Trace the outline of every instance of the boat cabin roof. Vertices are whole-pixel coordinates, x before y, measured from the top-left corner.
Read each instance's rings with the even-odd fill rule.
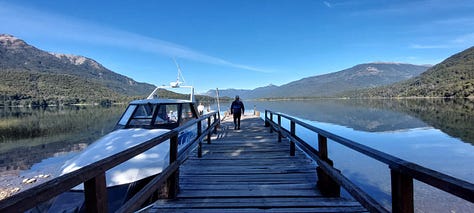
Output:
[[[194,103],[189,100],[171,99],[144,99],[140,100],[135,100],[129,103],[132,104],[149,104],[147,103],[154,104],[164,104],[181,103]]]

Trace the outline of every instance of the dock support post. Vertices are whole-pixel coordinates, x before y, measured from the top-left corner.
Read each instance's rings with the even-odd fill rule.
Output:
[[[392,203],[392,212],[397,213],[413,213],[414,211],[413,183],[413,178],[403,174],[396,170],[390,167],[391,171],[391,181]]]
[[[209,131],[207,135],[207,144],[211,144],[211,131]],[[209,129],[211,125],[211,117],[208,117],[207,122],[208,120],[208,127],[207,128]]]
[[[273,114],[274,113],[270,112],[270,120],[272,124],[273,122]],[[270,125],[270,133],[273,133],[273,127],[274,126]]]
[[[282,115],[278,114],[278,119],[277,117],[278,121],[277,119],[278,123],[278,142],[281,142],[282,141],[282,137],[281,130],[282,132],[281,121],[281,116]]]
[[[268,119],[268,110],[265,110],[265,127],[269,127],[270,125]]]
[[[107,192],[106,187],[106,181],[105,172],[102,172],[101,174],[91,179],[84,182],[84,189],[85,199],[86,211],[89,212],[95,213],[102,212],[107,212],[108,210]]]
[[[201,121],[198,121],[197,124],[198,125],[197,128],[197,138],[199,138],[202,134],[202,128]],[[198,158],[201,158],[202,156],[202,142],[203,141],[199,140],[198,145]]]
[[[294,137],[296,136],[295,123],[292,119],[290,125],[290,133],[291,137],[295,138]],[[295,156],[295,149],[296,151],[295,142],[293,140],[290,140],[290,156]]]
[[[319,167],[317,167],[316,171],[317,169],[318,182],[317,184],[323,195],[331,197],[339,197],[340,195],[340,185],[335,182],[324,170]],[[328,157],[327,140],[328,139],[320,134],[318,134],[318,148],[319,156],[321,160],[326,162],[330,165],[333,166],[333,162]]]
[[[217,134],[217,129],[220,124],[220,117],[219,113],[215,114],[214,115],[214,121],[215,123],[217,119],[218,125],[215,126],[213,132],[213,134]]]
[[[168,197],[169,198],[174,198],[177,196],[179,183],[179,170],[178,170],[170,176],[167,181]],[[170,144],[169,161],[169,165],[177,160],[178,150],[178,134],[174,134],[170,139]]]
[[[290,123],[290,134],[292,138],[296,137],[296,132],[295,121],[292,120]],[[295,144],[296,143],[292,140],[290,140],[290,156],[295,156],[296,149]]]

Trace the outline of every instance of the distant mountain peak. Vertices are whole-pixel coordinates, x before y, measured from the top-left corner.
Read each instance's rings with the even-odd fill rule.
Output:
[[[377,62],[366,63],[369,64],[384,64],[397,65],[406,64],[408,63],[393,62],[375,61]]]
[[[266,86],[263,87],[265,88],[277,87],[279,87],[271,83]]]
[[[411,65],[418,66],[431,67],[434,65],[430,64],[424,64],[420,65],[408,63],[398,62],[394,62],[378,61],[374,61],[376,62],[372,62],[363,64],[361,65]]]
[[[8,34],[0,34],[0,45],[1,45],[9,49],[16,49],[23,48],[30,45],[27,44],[27,43],[20,39]]]
[[[455,98],[474,98],[474,88],[473,84],[474,80],[474,57],[474,46],[461,52],[455,54],[444,60],[440,63],[433,66],[424,66],[428,69],[420,75],[402,82],[398,82],[384,87],[375,88],[364,91],[358,91],[355,96],[362,97],[432,97]]]
[[[367,73],[373,74],[377,74],[381,72],[380,70],[375,67],[370,66],[366,68]]]
[[[49,53],[52,55],[62,60],[66,60],[75,65],[81,65],[88,64],[97,69],[104,69],[104,67],[94,60],[83,56],[74,55],[70,54],[54,53]]]

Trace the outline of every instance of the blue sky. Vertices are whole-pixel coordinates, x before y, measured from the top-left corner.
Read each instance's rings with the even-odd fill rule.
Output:
[[[46,1],[24,0],[0,0],[0,33],[12,34],[41,49],[52,52],[81,55],[94,59],[109,69],[139,81],[159,85],[166,84],[176,78],[175,58],[181,66],[186,83],[194,85],[199,93],[217,87],[221,89],[232,88],[252,89],[270,84],[280,85],[303,78],[342,70],[361,63],[381,61],[420,64],[435,64],[452,55],[474,45],[474,0],[325,0],[204,0],[140,1],[50,0]]]

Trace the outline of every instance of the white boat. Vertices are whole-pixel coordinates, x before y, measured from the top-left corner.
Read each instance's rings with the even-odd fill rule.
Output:
[[[175,128],[197,119],[199,115],[195,104],[192,86],[182,86],[178,76],[178,80],[169,84],[172,86],[158,86],[146,99],[131,101],[118,122],[114,130],[93,143],[76,156],[66,162],[61,169],[61,173],[65,174],[76,170],[100,160],[159,136]],[[150,180],[166,168],[169,164],[169,140],[160,144],[107,171],[106,180],[110,212],[118,208]],[[84,211],[83,183],[69,192],[60,195],[53,201],[30,211],[32,212],[66,212],[79,212]],[[169,88],[191,88],[190,100],[175,100],[158,98],[157,93],[160,89]],[[178,140],[178,150],[197,137],[197,128],[195,127],[179,133]]]
[[[106,158],[168,132],[173,129],[190,121],[198,118],[197,110],[195,106],[194,102],[182,100],[154,99],[145,99],[131,102],[117,124],[115,130],[109,133],[93,143],[79,154],[67,162],[62,168],[62,175],[76,170],[102,159]],[[131,183],[159,173],[168,166],[169,154],[169,140],[168,140],[125,162],[111,169],[106,172],[106,182],[108,187]],[[197,134],[193,128],[180,134],[178,138],[178,149],[193,139]],[[82,190],[84,186],[80,185],[74,188]]]

